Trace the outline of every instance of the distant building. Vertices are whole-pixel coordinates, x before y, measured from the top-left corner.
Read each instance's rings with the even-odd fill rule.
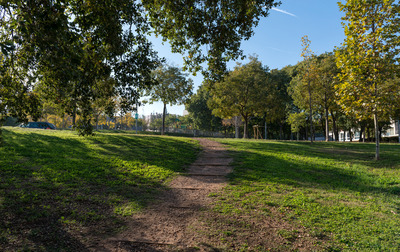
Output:
[[[399,121],[393,121],[390,125],[388,129],[382,133],[382,137],[384,138],[387,137],[399,137]],[[349,131],[343,132],[345,131],[339,131],[339,141],[350,141],[350,133]],[[352,129],[351,131],[352,133],[352,140],[355,141],[359,141],[360,137],[360,132],[361,131]],[[333,140],[334,138],[334,134],[330,133],[330,137],[332,135]]]

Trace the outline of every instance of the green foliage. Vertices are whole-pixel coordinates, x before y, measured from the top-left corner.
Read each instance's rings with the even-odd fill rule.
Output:
[[[273,0],[266,0],[254,1],[246,0],[216,1],[186,1],[178,2],[174,1],[146,0],[143,3],[149,13],[151,23],[156,33],[170,42],[173,52],[180,53],[185,56],[185,65],[191,72],[197,72],[201,67],[201,63],[208,62],[208,69],[203,71],[205,78],[213,81],[220,80],[220,77],[226,73],[226,62],[236,59],[242,55],[240,48],[241,42],[250,38],[253,33],[253,27],[257,26],[258,22],[261,17],[266,17],[270,8],[276,6],[281,3]],[[206,47],[207,54],[203,54]]]
[[[0,6],[0,13],[2,17],[0,39],[0,44],[11,43],[15,48],[7,54],[10,62],[6,68],[13,82],[23,82],[18,86],[14,86],[14,92],[24,93],[28,90],[38,90],[44,96],[40,99],[46,99],[60,106],[66,112],[72,115],[80,114],[84,129],[81,134],[91,133],[90,119],[93,111],[93,102],[101,98],[110,97],[115,94],[122,96],[125,105],[124,109],[129,111],[131,106],[137,102],[139,94],[138,89],[153,84],[150,76],[151,70],[157,66],[159,60],[151,48],[146,36],[150,28],[146,19],[143,15],[144,10],[141,4],[136,1],[111,0],[106,2],[59,1],[55,2],[27,1],[1,1]],[[111,77],[115,80],[111,89],[102,89],[101,83]],[[23,116],[27,113],[21,109]]]
[[[343,20],[347,21],[344,25],[346,37],[343,46],[336,51],[337,64],[340,68],[341,72],[339,76],[340,80],[337,87],[340,97],[339,101],[346,113],[350,113],[360,119],[371,118],[374,113],[379,113],[380,116],[384,116],[390,109],[388,101],[388,97],[398,93],[398,85],[389,84],[385,81],[394,77],[394,72],[398,70],[399,53],[400,41],[397,35],[400,31],[398,24],[400,20],[400,7],[391,0],[384,1],[349,1],[345,4],[339,4],[341,10],[345,12]]]
[[[241,116],[244,122],[244,132],[243,137],[247,139],[247,125],[249,117],[258,115],[262,117],[268,108],[268,88],[267,90],[268,82],[267,68],[263,66],[259,60],[254,57],[250,57],[250,62],[242,66],[238,64],[233,71],[226,76],[223,81],[216,83],[211,91],[212,99],[209,100],[209,107],[213,109],[213,114],[222,118],[231,118],[235,116]]]
[[[400,182],[400,166],[399,145],[389,144],[382,144],[384,159],[379,162],[374,161],[374,144],[331,143],[317,142],[313,145],[299,142],[279,142],[251,141],[222,139],[218,140],[229,147],[234,158],[234,172],[230,176],[230,185],[222,192],[213,196],[218,199],[213,211],[218,214],[210,224],[210,233],[216,228],[219,220],[230,218],[236,220],[248,218],[247,223],[291,223],[291,228],[278,232],[284,239],[301,239],[288,234],[294,230],[306,228],[306,232],[320,243],[321,249],[331,249],[355,251],[398,251],[400,242],[399,234],[400,208],[399,186]],[[233,234],[261,231],[264,225],[240,226],[238,222],[219,227],[219,232],[234,230]]]
[[[193,118],[194,125],[197,129],[209,131],[217,131],[221,128],[222,119],[212,114],[212,110],[208,107],[207,102],[211,97],[210,92],[206,90],[205,86],[200,86],[196,94],[192,95],[189,101],[186,105],[186,108],[189,113],[191,118]]]
[[[189,78],[187,80],[187,74],[183,73],[180,68],[173,66],[164,65],[159,67],[153,71],[153,75],[156,83],[151,89],[146,89],[145,95],[150,96],[150,101],[160,101],[164,103],[162,126],[162,134],[164,134],[165,121],[166,111],[166,104],[174,105],[179,104],[183,104],[187,102],[189,98],[192,94],[193,85],[193,81]]]
[[[186,103],[192,93],[193,85],[193,81],[189,78],[187,78],[188,75],[182,72],[182,71],[179,67],[164,65],[159,67],[153,71],[153,75],[156,83],[151,89],[148,89],[145,95],[150,96],[150,101],[160,101],[166,104],[174,105],[178,104],[180,105]]]
[[[351,0],[344,4],[339,3],[340,9],[346,13],[343,18],[346,22],[344,25],[346,38],[341,48],[336,51],[337,64],[341,71],[339,75],[340,81],[337,86],[338,93],[340,98],[339,103],[347,114],[350,114],[359,119],[365,119],[374,117],[375,130],[375,134],[378,135],[379,128],[378,121],[384,118],[387,119],[390,112],[395,109],[396,104],[392,103],[391,95],[399,96],[395,100],[400,99],[400,87],[386,80],[393,79],[399,68],[400,39],[398,35],[400,31],[400,7],[397,2],[393,0],[376,1],[369,0],[355,1]],[[376,159],[379,159],[379,137],[376,137]]]
[[[124,216],[129,216],[143,209],[164,186],[164,182],[184,171],[185,167],[195,160],[199,149],[199,144],[190,139],[182,138],[136,135],[132,133],[98,133],[94,136],[82,138],[70,131],[53,131],[3,127],[4,144],[0,147],[0,244],[1,250],[10,251],[22,250],[31,251],[84,251],[88,240],[112,234],[121,230],[125,224]]]
[[[301,128],[306,126],[306,116],[304,112],[300,112],[302,113],[293,113],[289,114],[287,121],[291,126],[291,131],[295,133],[299,133]]]
[[[271,122],[275,121],[281,124],[285,122],[286,118],[287,111],[290,106],[292,102],[292,98],[288,95],[288,87],[290,83],[292,78],[290,75],[289,71],[291,67],[285,67],[280,70],[274,69],[269,72],[269,79],[267,89],[268,97],[265,98],[269,100],[267,111],[267,120]]]

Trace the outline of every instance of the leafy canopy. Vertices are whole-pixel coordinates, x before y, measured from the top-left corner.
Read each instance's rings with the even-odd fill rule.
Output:
[[[227,72],[226,66],[226,62],[236,59],[242,55],[242,51],[240,47],[242,40],[248,40],[253,34],[253,27],[257,26],[260,18],[268,16],[268,12],[271,8],[281,3],[273,0],[234,0],[226,1],[204,0],[188,0],[176,1],[154,0],[143,0],[144,5],[148,11],[151,23],[157,35],[161,35],[164,41],[169,41],[173,52],[180,53],[185,55],[185,65],[190,71],[195,72],[200,71],[202,63],[208,63],[208,68],[202,72],[205,78],[213,81],[220,80],[220,77]]]

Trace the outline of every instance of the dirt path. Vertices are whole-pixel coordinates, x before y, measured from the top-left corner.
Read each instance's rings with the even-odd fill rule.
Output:
[[[91,248],[92,251],[162,251],[176,250],[192,251],[190,248],[198,245],[196,239],[196,234],[191,228],[197,221],[201,209],[206,208],[211,201],[208,195],[221,189],[226,185],[226,175],[231,172],[231,168],[229,164],[232,160],[228,155],[224,147],[219,143],[206,139],[198,139],[203,149],[203,150],[196,161],[190,166],[186,176],[179,176],[170,183],[170,189],[161,194],[155,203],[151,205],[142,214],[134,216],[128,225],[127,230],[117,236],[106,240],[102,242],[95,248]]]

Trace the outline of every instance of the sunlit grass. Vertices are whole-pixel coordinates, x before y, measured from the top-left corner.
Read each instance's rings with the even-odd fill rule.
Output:
[[[165,182],[177,174],[184,171],[186,166],[194,161],[199,150],[199,144],[191,139],[169,137],[137,135],[129,133],[98,133],[92,137],[83,138],[70,131],[58,131],[11,128],[3,129],[4,142],[0,147],[0,247],[9,250],[28,249],[54,251],[80,251],[92,236],[105,234],[109,235],[124,227],[124,216],[129,216],[143,209],[164,186]]]
[[[350,249],[348,250],[396,251],[400,250],[400,175],[400,144],[381,144],[381,161],[374,161],[374,145],[365,143],[328,143],[318,142],[314,144],[299,142],[219,140],[229,147],[234,158],[234,171],[230,178],[230,184],[225,191],[217,196],[218,201],[213,210],[223,216],[253,216],[249,218],[255,220],[262,218],[287,221],[298,227],[305,227],[311,235],[319,240],[316,245],[328,249],[335,250]],[[288,230],[280,232],[287,234]],[[293,242],[288,238],[288,243]]]

